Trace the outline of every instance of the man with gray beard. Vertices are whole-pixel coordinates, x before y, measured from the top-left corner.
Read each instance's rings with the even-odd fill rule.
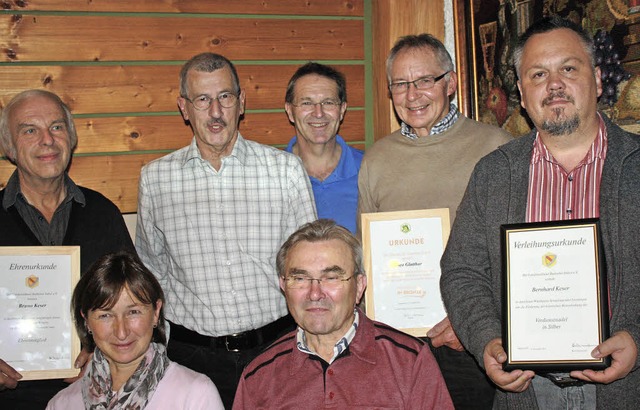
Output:
[[[475,168],[455,220],[447,247],[442,259],[441,291],[451,323],[461,342],[483,366],[489,378],[499,387],[495,395],[494,409],[543,409],[576,408],[583,409],[640,408],[640,377],[638,356],[640,304],[637,297],[640,293],[640,222],[637,216],[640,212],[640,137],[624,131],[597,110],[597,100],[602,92],[601,69],[595,66],[593,40],[579,27],[556,16],[538,21],[523,34],[513,55],[522,104],[536,127],[530,134],[502,146],[481,160]],[[610,314],[609,327],[611,337],[594,348],[591,354],[595,359],[611,355],[611,366],[601,371],[587,370],[573,371],[565,376],[568,383],[560,386],[530,370],[503,371],[502,365],[507,359],[501,336],[502,320],[500,228],[503,224],[579,219],[599,217],[608,283]]]

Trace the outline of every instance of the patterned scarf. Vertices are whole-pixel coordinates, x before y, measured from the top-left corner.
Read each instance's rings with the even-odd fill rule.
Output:
[[[86,409],[95,410],[121,409],[126,410],[139,410],[144,409],[151,398],[157,386],[170,362],[166,354],[166,349],[163,344],[151,343],[143,359],[134,373],[117,392],[113,392],[110,368],[107,360],[102,352],[96,348],[90,365],[82,379],[82,395]]]

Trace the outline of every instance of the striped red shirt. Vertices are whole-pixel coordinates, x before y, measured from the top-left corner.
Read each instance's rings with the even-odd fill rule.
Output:
[[[538,134],[535,139],[530,166],[526,222],[538,222],[599,217],[599,194],[601,177],[607,149],[607,142],[606,127],[598,112],[599,122],[599,132],[583,160],[570,172],[565,171],[548,150]]]

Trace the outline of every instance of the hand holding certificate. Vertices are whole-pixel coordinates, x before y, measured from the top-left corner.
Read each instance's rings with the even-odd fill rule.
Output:
[[[71,292],[79,277],[80,251],[78,245],[69,247],[0,247],[0,342],[2,359],[10,366],[23,375],[24,380],[72,377],[78,374],[78,370],[74,369],[73,362],[79,352],[79,342],[71,319],[70,306]]]

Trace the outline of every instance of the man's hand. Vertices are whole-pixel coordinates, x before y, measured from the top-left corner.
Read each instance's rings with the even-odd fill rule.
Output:
[[[0,359],[0,391],[7,389],[5,388],[14,389],[17,387],[18,382],[23,376],[12,367],[5,362],[4,360]]]
[[[84,374],[86,370],[86,366],[90,361],[92,357],[93,353],[83,349],[79,354],[76,359],[73,366],[77,369],[81,369],[80,373],[76,376],[71,378],[63,379],[67,383],[72,383],[81,378]]]
[[[446,346],[457,351],[463,351],[464,349],[452,327],[448,317],[446,317],[427,332],[427,337],[431,338],[431,342],[434,347]]]
[[[502,346],[501,338],[497,338],[490,341],[485,347],[483,355],[484,366],[488,377],[500,388],[506,391],[513,392],[523,392],[528,388],[535,374],[533,371],[514,370],[510,372],[505,372],[502,368],[502,364],[507,360],[507,356]]]
[[[620,331],[596,347],[591,354],[593,358],[601,358],[610,355],[612,359],[611,366],[601,371],[595,371],[590,369],[581,371],[571,371],[570,376],[581,380],[607,384],[619,379],[626,377],[633,367],[637,359],[638,351],[636,344],[630,334],[626,331]]]

